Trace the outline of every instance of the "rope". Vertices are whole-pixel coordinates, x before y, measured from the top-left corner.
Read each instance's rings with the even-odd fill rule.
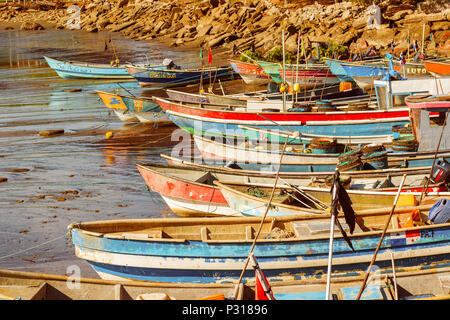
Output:
[[[66,237],[67,236],[65,233],[64,235],[48,241],[42,243],[32,247],[14,253],[1,257],[0,256],[0,260],[13,256],[29,251],[36,248],[44,245]]]

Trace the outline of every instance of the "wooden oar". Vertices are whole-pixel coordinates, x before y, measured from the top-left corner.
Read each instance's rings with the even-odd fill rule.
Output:
[[[367,280],[371,271],[371,269],[376,259],[377,254],[380,248],[385,235],[389,225],[396,206],[401,192],[407,175],[405,174],[404,174],[400,185],[397,192],[395,200],[389,216],[382,234],[380,238],[379,242],[375,251],[370,264],[364,278],[363,283],[358,294],[355,300],[359,300],[366,286]]]
[[[271,206],[271,202],[272,202],[274,196],[281,167],[282,161],[283,156],[287,145],[287,140],[286,138],[281,154],[279,162],[279,166],[276,175],[274,184],[272,190],[271,195],[267,204],[265,212],[261,220],[258,230],[256,234],[249,253],[242,271],[234,292],[232,297],[236,298],[238,291],[240,282],[241,283],[242,279],[247,267],[255,246],[260,233],[266,216]]]

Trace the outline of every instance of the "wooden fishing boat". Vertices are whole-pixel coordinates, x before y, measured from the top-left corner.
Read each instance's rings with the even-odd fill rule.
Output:
[[[329,136],[325,135],[303,134],[296,136],[293,132],[281,130],[269,130],[253,127],[240,125],[239,128],[242,129],[241,135],[247,139],[252,141],[267,141],[267,143],[279,143],[284,144],[287,138],[290,144],[298,144],[309,145],[314,139],[331,140],[335,140],[337,144],[344,144],[351,146],[371,143],[378,144],[387,144],[392,143],[393,138],[393,134],[380,135],[374,136]]]
[[[450,62],[448,61],[425,61],[424,64],[427,71],[434,75],[438,77],[445,77],[450,75]]]
[[[156,123],[159,125],[172,125],[172,123],[162,111],[158,104],[157,104],[150,98],[136,97],[114,93],[99,91],[95,91],[99,96],[105,105],[107,107],[113,110],[118,117],[123,121],[130,122],[135,122],[139,121],[143,123]]]
[[[406,167],[411,168],[415,167],[432,166],[435,155],[435,150],[425,151],[407,151],[403,152],[389,151],[383,151],[369,152],[365,155],[359,157],[355,157],[347,161],[341,160],[338,157],[345,152],[343,150],[326,153],[305,152],[306,150],[303,146],[295,145],[289,145],[283,156],[280,170],[294,172],[298,171],[303,172],[332,172],[338,164],[342,164],[352,161],[348,165],[354,162],[353,170],[359,170],[362,168],[377,170],[381,168],[398,167]],[[205,159],[214,159],[216,163],[234,163],[237,167],[248,170],[255,170],[262,169],[268,171],[277,171],[283,146],[279,144],[260,141],[255,145],[251,145],[244,141],[238,144],[225,138],[221,140],[218,136],[214,140],[207,137],[203,137],[195,135],[193,137],[196,145]],[[437,154],[438,158],[450,158],[450,149],[441,149]],[[412,147],[415,147],[416,141],[412,138],[404,141],[413,143]],[[322,152],[326,150],[317,149]]]
[[[128,72],[125,64],[120,64],[116,65],[85,62],[67,60],[67,61],[51,58],[44,56],[45,59],[49,66],[62,78],[80,78],[103,79],[133,79]],[[154,68],[163,68],[163,66],[156,66],[155,64]]]
[[[137,80],[140,86],[164,85],[165,87],[170,86],[184,84],[208,80],[230,78],[228,77],[234,76],[234,72],[231,67],[219,67],[208,69],[209,68],[193,69],[186,69],[182,70],[176,69],[168,69],[164,70],[153,68],[148,68],[144,71],[134,70],[127,66],[127,69],[130,75]]]
[[[274,199],[271,204],[272,208],[267,213],[268,216],[299,215],[309,214],[311,212],[303,209],[320,209],[329,208],[331,203],[330,182],[320,183],[315,183],[310,186],[297,186],[286,181],[284,186],[278,184],[279,188],[275,192]],[[225,182],[217,180],[213,183],[219,187],[223,196],[226,200],[232,210],[236,213],[240,213],[245,216],[263,216],[265,212],[266,208],[263,204],[268,202],[273,187],[274,179],[271,187],[270,183],[263,184],[249,183]],[[374,188],[364,190],[348,189],[347,192],[352,203],[352,207],[356,210],[361,210],[387,207],[393,203],[397,194],[398,184],[397,187]],[[411,177],[404,191],[400,196],[399,201],[402,205],[408,205],[412,206],[418,204],[425,184],[423,179],[427,175],[423,175],[419,181],[415,180],[416,176]],[[423,204],[433,204],[443,197],[450,198],[450,194],[444,184],[432,186],[430,190],[421,202]]]
[[[325,66],[313,68],[302,68],[298,70],[294,68],[285,70],[285,78],[287,83],[291,85],[298,83],[301,89],[305,88],[307,89],[314,88],[318,86],[330,85],[335,84],[340,82],[337,76],[332,73],[329,68]],[[281,68],[280,72],[280,76],[282,76],[283,71]]]
[[[311,278],[326,272],[329,248],[329,227],[330,215],[326,211],[309,209],[310,213],[304,215],[268,217],[261,225],[261,217],[182,218],[129,219],[75,223],[68,226],[77,257],[86,260],[103,279],[132,279],[169,282],[214,283],[237,282],[254,240],[256,229],[262,228],[253,251],[261,268],[269,281],[278,281]],[[428,221],[428,215],[431,205],[396,207],[389,229],[386,233],[377,257],[377,265],[382,271],[392,268],[390,251],[395,255],[395,267],[399,270],[424,264],[429,268],[440,268],[449,267],[450,223],[435,224]],[[364,272],[382,233],[391,209],[391,208],[356,211],[357,226],[350,238],[356,251],[354,254],[340,234],[335,233],[332,276],[351,276]],[[411,227],[404,227],[413,210],[419,210],[421,220]],[[254,271],[248,269],[244,274],[243,281],[254,277]],[[345,222],[340,223],[347,229]]]
[[[141,281],[115,281],[99,279],[79,278],[72,276],[67,276],[29,272],[24,272],[0,269],[0,300],[203,300],[208,299],[223,300],[233,296],[234,285],[228,284],[182,284]],[[237,300],[250,299],[254,297],[250,289],[241,284],[238,289]]]
[[[264,84],[268,83],[271,79],[269,75],[265,73],[260,65],[251,63],[234,60],[229,59],[228,61],[235,72],[238,73],[245,83],[250,84]]]
[[[181,216],[237,216],[242,215],[230,208],[220,189],[214,184],[215,180],[225,183],[249,184],[249,187],[273,184],[275,173],[248,173],[236,171],[230,171],[225,168],[217,167],[204,168],[196,167],[173,166],[154,164],[136,164],[137,168],[149,188],[153,191],[159,193],[171,210]],[[346,178],[349,190],[358,190],[369,191],[374,190],[387,192],[391,191],[399,184],[402,174],[398,173],[383,174],[362,172],[359,176],[353,175]],[[283,175],[277,184],[286,186],[290,184],[303,188],[307,192],[307,187],[317,189],[329,185],[332,178],[332,172],[328,176],[311,174]],[[429,169],[421,169],[409,173],[403,192],[409,192],[413,191],[418,192],[422,190],[424,178],[429,176]],[[442,192],[448,189],[442,184],[436,185],[430,184],[427,190],[429,192]],[[368,198],[379,206],[375,198]],[[329,193],[329,186],[325,192]]]
[[[403,270],[390,270],[386,273],[382,273],[378,270],[372,273],[368,283],[359,300],[446,300],[450,299],[450,275],[449,268],[442,268],[442,270],[429,270],[418,266],[407,271]],[[274,282],[268,283],[271,287],[275,300],[326,300],[326,276],[318,277],[315,279],[301,280],[297,280],[280,283]],[[330,298],[333,300],[355,300],[364,280],[364,276],[358,275],[359,276],[340,277],[332,278],[330,286]],[[256,290],[252,285],[251,287],[255,292]],[[395,265],[395,256],[393,256],[394,262]]]
[[[184,92],[176,90],[166,89],[165,91],[169,98],[173,100],[178,101],[197,103],[207,103],[221,105],[237,105],[246,106],[247,103],[245,99],[231,96],[219,95],[210,93],[206,93],[198,94]]]
[[[239,125],[245,125],[274,130],[288,127],[303,134],[333,135],[342,136],[369,136],[384,135],[392,130],[393,125],[404,125],[409,122],[409,108],[393,108],[389,110],[381,109],[358,111],[341,110],[318,112],[283,112],[263,110],[259,112],[247,110],[239,106],[224,106],[192,104],[154,97],[156,101],[176,125],[192,134],[200,135],[231,136],[239,133]],[[323,102],[322,108],[327,107],[327,102]]]
[[[409,79],[417,77],[428,77],[432,75],[427,71],[427,70],[424,63],[422,62],[416,62],[408,61],[404,64],[401,63],[397,60],[393,60],[394,70],[401,74],[403,77]],[[387,60],[386,63],[387,65]]]
[[[343,61],[331,59],[326,59],[325,62],[329,67],[332,73],[338,77],[340,81],[349,81],[353,80],[359,87],[365,90],[373,89],[374,84],[374,80],[379,80],[385,76],[389,73],[389,68],[383,63],[371,63],[355,62]]]

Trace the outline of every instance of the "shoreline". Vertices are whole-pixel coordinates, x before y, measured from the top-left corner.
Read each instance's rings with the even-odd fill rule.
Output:
[[[350,2],[339,2],[329,5],[316,4],[285,8],[270,1],[248,1],[238,2],[205,0],[197,2],[179,1],[170,3],[157,0],[136,1],[128,0],[113,1],[97,0],[79,8],[79,27],[83,30],[90,32],[106,31],[117,32],[132,40],[157,41],[172,48],[189,49],[202,47],[205,51],[209,48],[229,55],[234,51],[243,51],[254,47],[256,52],[264,56],[276,47],[281,47],[281,30],[286,32],[285,43],[286,51],[295,55],[298,48],[297,36],[300,31],[305,42],[307,54],[314,54],[313,42],[321,42],[346,47],[346,53],[337,52],[343,58],[357,52],[364,52],[371,46],[382,55],[393,48],[395,53],[406,50],[408,46],[407,37],[410,37],[409,47],[412,51],[414,40],[420,46],[423,38],[426,53],[443,57],[450,57],[450,4],[433,4],[432,0],[419,2],[416,6],[406,2],[402,5],[391,5],[389,1],[382,1],[378,3],[381,13],[381,23],[377,28],[367,27],[368,6]],[[71,14],[63,8],[47,10],[14,10],[2,5],[0,9],[0,30],[11,28],[23,30],[56,29],[67,29]]]

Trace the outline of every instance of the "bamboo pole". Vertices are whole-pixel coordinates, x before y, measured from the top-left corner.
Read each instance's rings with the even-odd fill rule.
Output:
[[[265,212],[261,220],[258,230],[256,234],[249,253],[237,284],[236,285],[233,295],[234,298],[236,298],[238,293],[239,285],[241,282],[244,274],[249,262],[251,255],[253,252],[257,240],[262,229],[263,224],[267,214],[270,208],[272,200],[273,199],[277,184],[281,167],[282,161],[283,156],[285,151],[288,140],[289,139],[286,139],[280,156],[279,164],[276,176],[275,177],[275,181],[272,190],[271,195],[267,204]]]
[[[391,211],[380,239],[369,266],[364,278],[363,283],[358,294],[355,300],[359,300],[366,286],[367,280],[369,275],[371,271],[371,269],[376,259],[377,254],[380,248],[385,235],[389,225],[396,206],[407,175],[405,174],[404,174],[396,195]]]

